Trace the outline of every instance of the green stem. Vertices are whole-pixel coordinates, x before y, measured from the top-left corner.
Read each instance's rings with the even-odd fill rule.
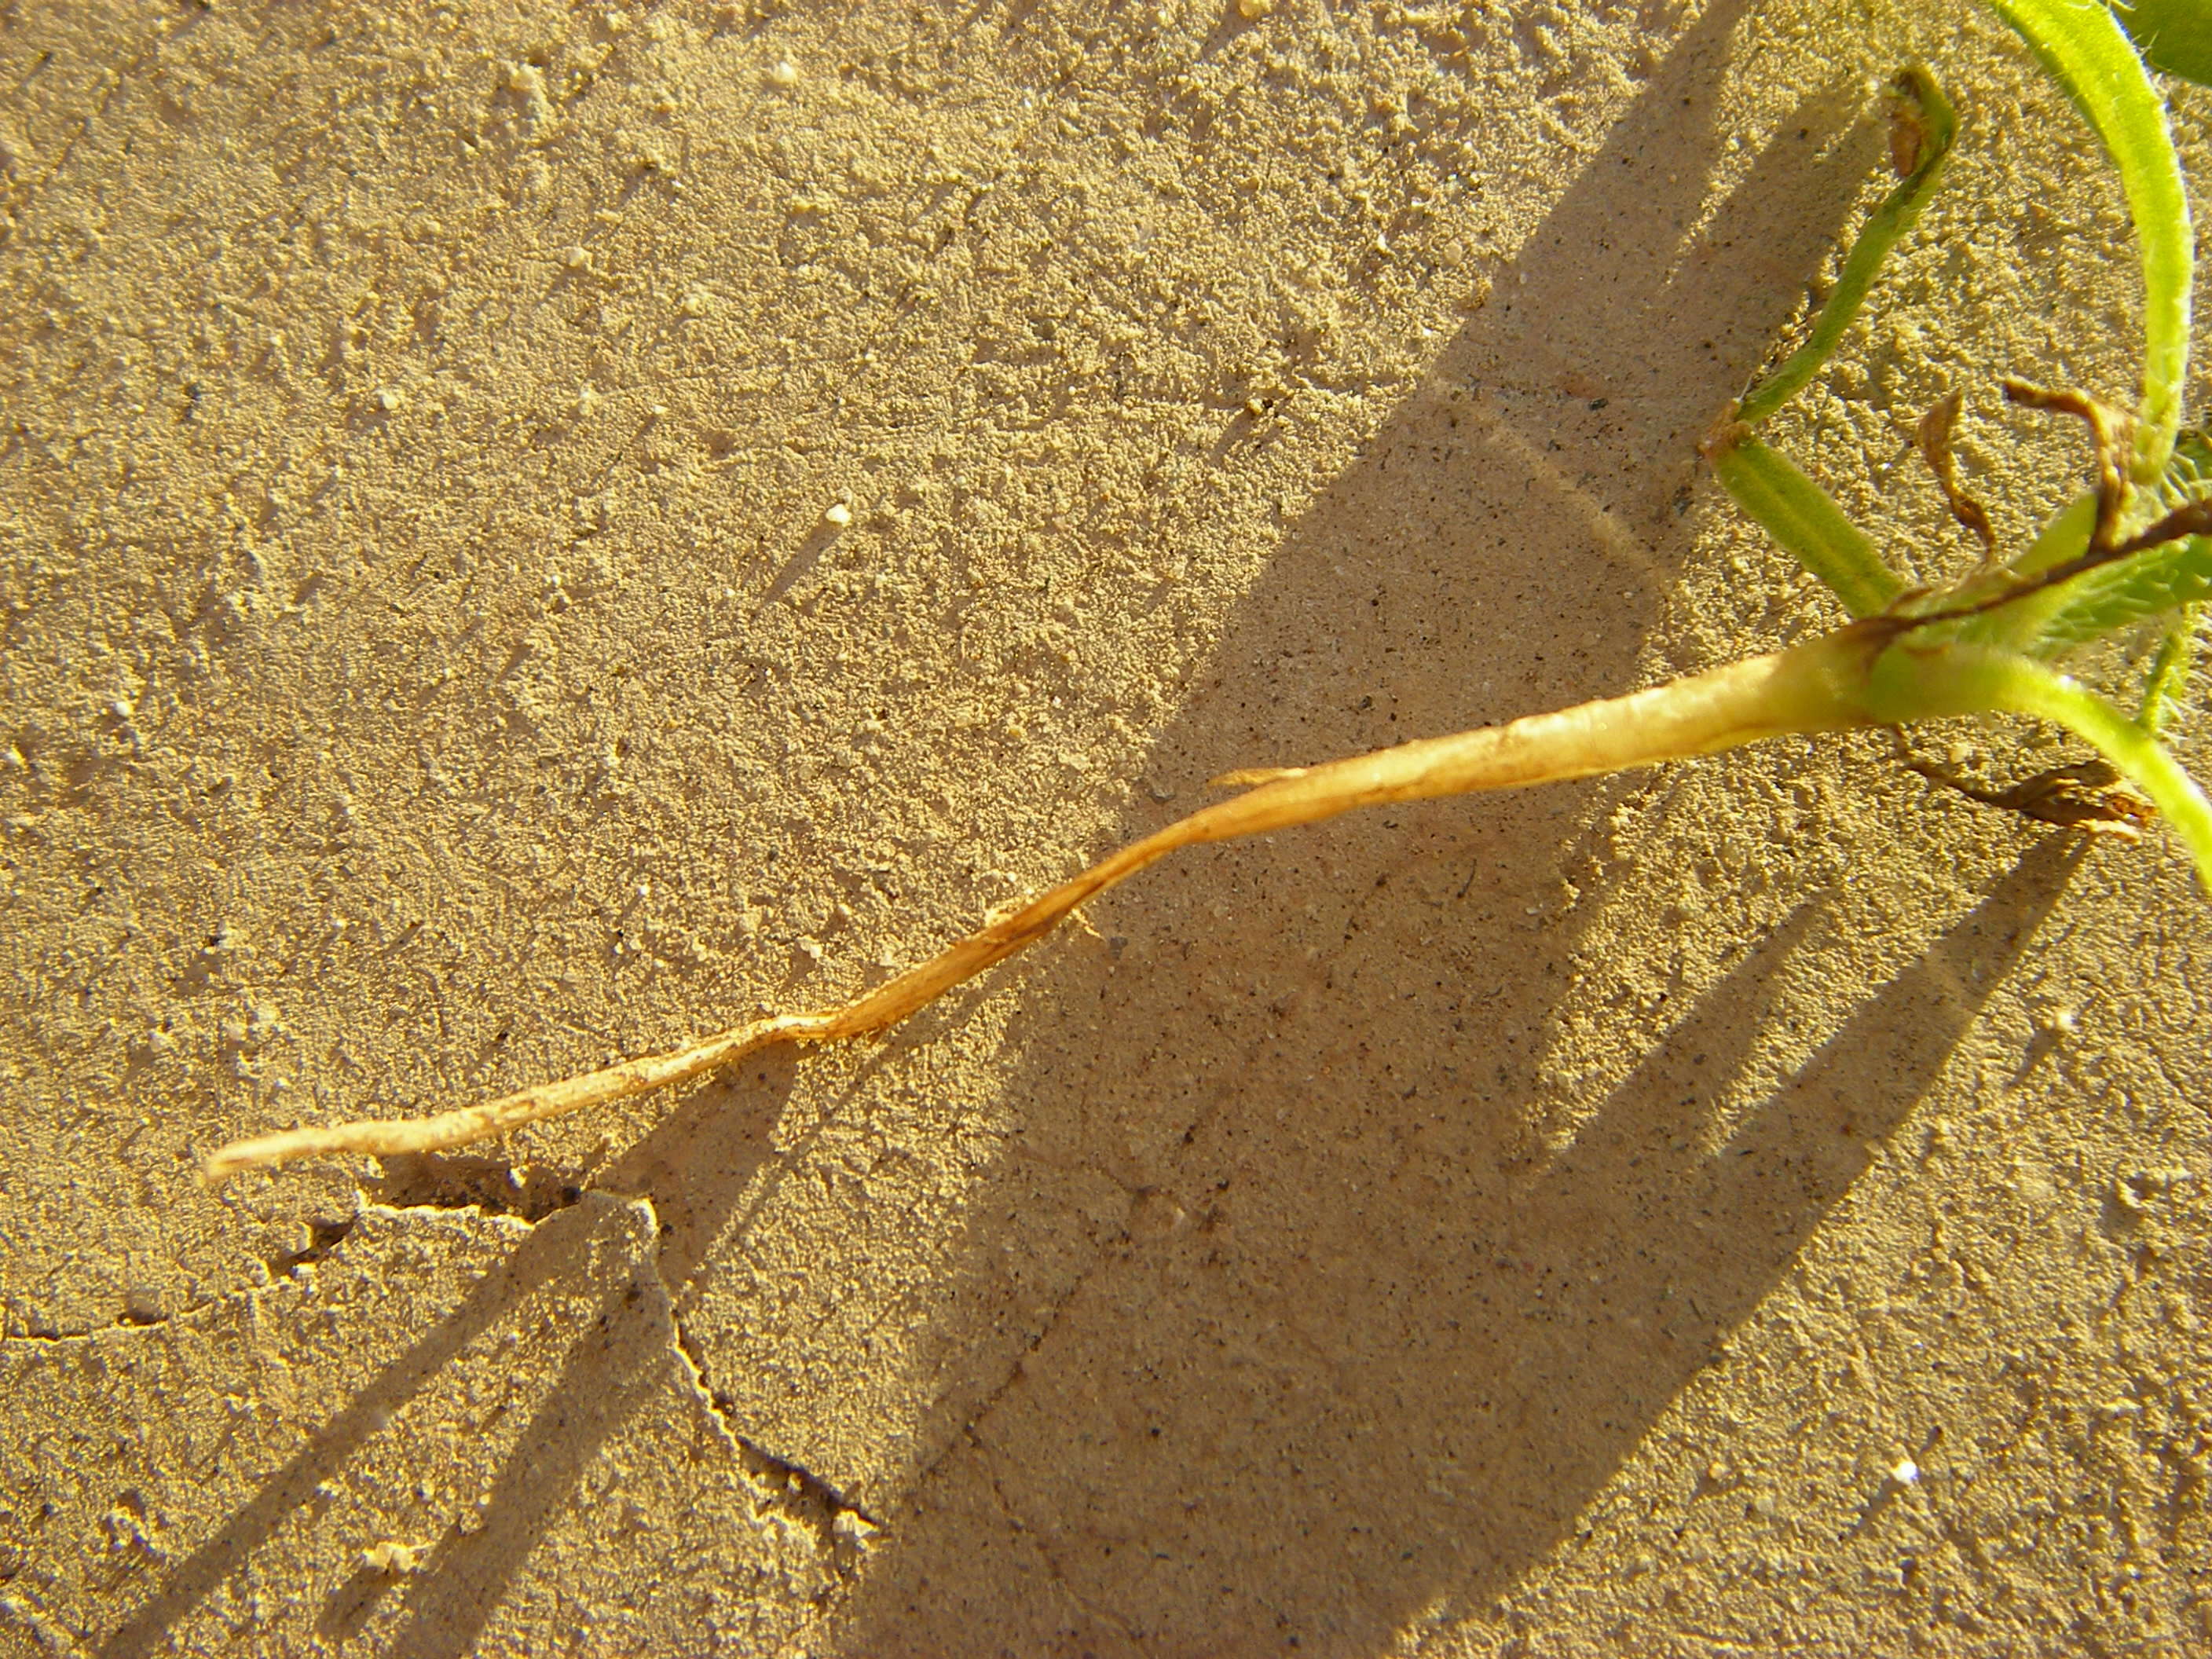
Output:
[[[2121,175],[2137,235],[2145,287],[2145,367],[2130,476],[2137,485],[2154,486],[2163,474],[2176,438],[2189,351],[2190,294],[2193,262],[2189,202],[2169,129],[2167,112],[2127,36],[2101,0],[1987,0],[1993,9],[2018,32],[2100,137]]]
[[[2162,730],[2187,690],[2197,608],[2194,605],[2185,607],[2172,621],[2159,646],[2147,682],[2136,722],[2154,737]]]
[[[2212,802],[2152,733],[2079,684],[2038,662],[2008,653],[1959,645],[1931,652],[1914,651],[1908,642],[1887,651],[1869,676],[1868,706],[1885,723],[1899,724],[1928,718],[2002,710],[2045,719],[2066,727],[2091,744],[2150,800],[2179,838],[2209,892],[2212,890]]]
[[[1782,455],[1741,429],[1715,443],[1709,451],[1715,474],[1741,507],[1832,591],[1855,620],[1885,611],[1904,591],[1904,583],[1886,566],[1869,539],[1852,524],[1826,493]]]
[[[1930,74],[1915,65],[1899,71],[1893,85],[1898,94],[1909,103],[1918,125],[1919,149],[1916,164],[1868,219],[1856,240],[1836,283],[1804,343],[1740,401],[1735,418],[1753,426],[1770,416],[1808,382],[1834,350],[1859,312],[1889,250],[1911,227],[1936,187],[1956,131],[1955,112]]]

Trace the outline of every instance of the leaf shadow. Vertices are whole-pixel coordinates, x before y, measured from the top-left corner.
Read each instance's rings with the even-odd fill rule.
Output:
[[[2074,855],[2045,842],[1711,1149],[1711,1088],[1759,1030],[1765,987],[1822,924],[1818,900],[1744,955],[1554,1155],[1535,1131],[1536,1039],[1559,1012],[1588,915],[1528,920],[1565,876],[1595,785],[1475,802],[1421,804],[1183,857],[1097,907],[1101,945],[1070,943],[1031,968],[1011,1042],[1024,1120],[979,1197],[937,1321],[939,1380],[907,1462],[852,1478],[888,1522],[842,1626],[841,1651],[921,1654],[989,1640],[1001,1652],[1375,1651],[1440,1607],[1482,1607],[1537,1560],[1770,1287],[1864,1165],[1866,1145],[1909,1113],[2057,896]],[[1338,754],[1621,690],[1683,550],[1696,438],[1750,372],[1836,240],[1879,141],[1840,88],[1808,100],[1694,236],[1694,206],[1722,144],[1713,97],[1741,5],[1700,16],[1421,387],[1296,527],[1224,635],[1211,672],[1146,763],[1148,776],[1180,779]],[[1133,807],[1123,839],[1189,807]],[[1855,1079],[1870,1051],[1888,1056],[1871,1093]]]
[[[1217,1077],[1210,1109],[1133,1194],[1126,1224],[907,1493],[854,1596],[840,1650],[866,1654],[936,1652],[987,1620],[1004,1652],[1379,1651],[1417,1620],[1482,1613],[1556,1544],[1675,1396],[1726,1354],[1729,1342],[1928,1089],[2059,899],[2083,849],[2057,836],[2039,842],[1966,913],[1718,1134],[1715,1109],[1742,1067],[1790,963],[1820,945],[1829,907],[1816,897],[1750,946],[1602,1102],[1564,1153],[1547,1159],[1504,1111],[1519,1078],[1491,1093],[1392,1053],[1393,1030],[1338,1061],[1337,1088],[1306,1092],[1295,1130],[1264,1106],[1285,1097],[1285,1072],[1328,1063],[1300,1032],[1279,1029],[1254,1078]],[[1097,1078],[1037,1076],[1041,1130],[1062,1113],[1112,1121]],[[1133,1022],[1160,1011],[1146,998],[1124,1010]]]

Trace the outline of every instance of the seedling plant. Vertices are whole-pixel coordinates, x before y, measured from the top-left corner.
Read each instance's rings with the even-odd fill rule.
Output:
[[[1963,578],[1942,587],[1910,587],[1828,495],[1758,433],[1820,370],[1862,308],[1888,252],[1911,228],[1943,173],[1957,125],[1950,104],[1926,70],[1908,67],[1894,79],[1891,156],[1900,180],[1863,228],[1802,345],[1743,395],[1709,436],[1705,451],[1728,493],[1832,592],[1854,620],[1825,637],[1626,696],[1308,767],[1240,770],[1216,781],[1241,792],[1142,838],[1048,892],[995,915],[974,933],[852,1002],[823,1011],[765,1017],[684,1045],[428,1118],[296,1128],[222,1146],[204,1164],[209,1181],[317,1153],[392,1154],[447,1149],[703,1074],[770,1044],[853,1038],[888,1027],[1042,937],[1084,902],[1179,848],[1309,824],[1361,806],[1547,783],[1715,753],[1765,738],[2009,712],[2051,721],[2083,738],[2100,757],[2000,789],[1982,789],[1923,762],[1916,769],[1984,800],[2051,822],[2129,836],[2160,817],[2212,888],[2212,805],[2159,739],[2188,678],[2193,607],[2212,592],[2212,443],[2181,425],[2193,252],[2186,198],[2164,105],[2126,31],[2098,0],[1989,0],[2069,96],[2117,167],[2136,230],[2145,294],[2143,384],[2132,416],[2074,391],[2005,381],[2011,403],[2081,422],[2095,460],[2094,483],[2051,517],[2024,550],[2005,556],[1985,512],[1959,484],[1950,443],[1961,399],[1955,391],[1921,422],[1917,441],[1954,514],[1981,543],[1984,556]],[[2136,708],[2127,713],[2062,672],[2067,657],[2120,630],[2163,626]],[[2140,36],[2160,9],[2147,3],[2129,14]]]

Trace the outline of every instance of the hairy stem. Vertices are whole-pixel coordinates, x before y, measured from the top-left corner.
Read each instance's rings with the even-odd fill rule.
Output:
[[[1738,425],[1724,429],[1706,448],[1716,475],[1735,501],[1810,573],[1827,586],[1854,618],[1865,618],[1885,610],[1904,592],[1904,583],[1883,562],[1871,542],[1844,514],[1828,495],[1788,459]]]
[[[2170,623],[2159,644],[2138,709],[2136,722],[2154,737],[2160,732],[2186,693],[2190,674],[2190,664],[2199,606],[2184,605]]]
[[[1832,290],[1802,346],[1744,395],[1736,410],[1736,419],[1754,426],[1778,410],[1819,371],[1856,318],[1889,251],[1912,227],[1937,186],[1957,129],[1954,109],[1928,70],[1916,66],[1899,70],[1893,84],[1900,103],[1893,117],[1893,154],[1903,178],[1862,227]]]

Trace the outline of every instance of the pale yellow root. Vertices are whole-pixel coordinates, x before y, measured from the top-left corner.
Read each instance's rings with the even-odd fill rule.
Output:
[[[1783,732],[1832,730],[1871,723],[1860,700],[1869,667],[1895,631],[1865,623],[1809,644],[1632,694],[1468,732],[1423,740],[1305,769],[1267,769],[1226,775],[1227,782],[1267,779],[1244,793],[1198,811],[1131,845],[851,1003],[818,1012],[763,1018],[662,1054],[641,1057],[427,1119],[363,1121],[287,1131],[226,1145],[204,1161],[203,1176],[211,1185],[243,1170],[326,1153],[395,1154],[447,1149],[696,1077],[773,1043],[822,1042],[856,1036],[889,1026],[1040,938],[1077,907],[1175,849],[1319,821],[1360,806],[1571,779],[1720,750]]]

